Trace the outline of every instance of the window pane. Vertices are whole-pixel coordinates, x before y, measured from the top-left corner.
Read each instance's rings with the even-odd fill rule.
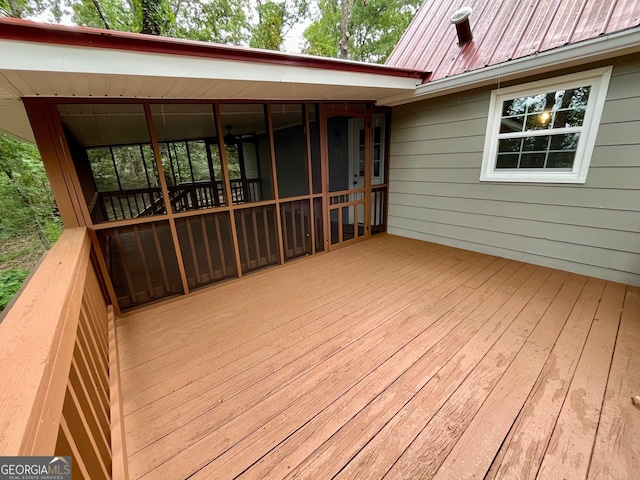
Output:
[[[558,135],[553,135],[551,138],[550,150],[573,150],[577,149],[577,147],[580,135],[579,133],[570,133],[572,134]]]
[[[232,200],[234,204],[244,203],[274,199],[272,183],[270,142],[266,124],[265,106],[261,104],[224,104],[220,106],[222,121],[225,131],[222,137],[227,158],[232,194]]]
[[[525,118],[524,116],[518,116],[514,117],[510,117],[501,119],[500,133],[521,132],[523,129]]]
[[[522,150],[527,152],[534,151],[546,151],[548,147],[549,143],[550,135],[544,135],[540,136],[523,137],[523,148]]]
[[[575,157],[575,152],[549,152],[547,160],[546,168],[557,168],[572,169]]]
[[[516,99],[508,100],[503,102],[502,115],[503,117],[524,114],[526,111],[527,106],[525,98],[514,98]]]
[[[500,139],[499,142],[498,151],[502,153],[503,152],[519,152],[521,148],[522,142],[522,138],[513,138],[509,139]]]
[[[372,184],[375,185],[385,183],[386,179],[384,178],[385,172],[386,153],[386,114],[382,113],[374,114],[372,119],[373,135],[372,171]]]
[[[547,110],[531,115],[527,115],[526,124],[525,128],[527,131],[536,130],[546,129],[550,128],[552,118],[551,113]]]
[[[284,198],[305,195],[309,194],[307,166],[307,142],[302,104],[272,104],[271,110],[275,156],[276,161],[279,197]]]
[[[592,88],[588,86],[573,89],[565,90],[561,108],[586,109],[587,104],[590,94],[590,88]]]
[[[522,154],[520,160],[519,168],[544,168],[546,153],[542,152],[538,152],[536,153]]]
[[[146,116],[143,105],[135,104],[84,104],[80,105],[60,104],[58,109],[71,155],[94,223],[128,219],[165,213],[165,208],[159,184],[155,158],[150,143],[150,138]]]
[[[584,120],[585,110],[561,110],[556,112],[553,124],[553,128],[564,128],[577,127],[582,126]]]
[[[177,212],[181,211],[215,207],[225,205],[224,182],[222,175],[220,153],[213,105],[201,104],[153,104],[151,108],[170,197],[172,210]]]
[[[497,158],[496,165],[496,169],[518,168],[519,154],[499,154]]]
[[[543,94],[539,94],[539,95],[527,97],[525,101],[527,105],[527,113],[532,113],[541,112],[546,107],[547,103],[547,95]]]

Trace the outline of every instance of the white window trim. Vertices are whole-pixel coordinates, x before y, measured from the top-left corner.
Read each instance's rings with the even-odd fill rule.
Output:
[[[612,66],[601,68],[543,80],[492,91],[487,124],[480,181],[503,182],[551,183],[576,183],[585,184],[609,84],[612,70]],[[572,170],[563,170],[559,171],[535,169],[516,169],[495,170],[503,100],[546,93],[552,89],[564,89],[577,88],[583,86],[592,86]]]

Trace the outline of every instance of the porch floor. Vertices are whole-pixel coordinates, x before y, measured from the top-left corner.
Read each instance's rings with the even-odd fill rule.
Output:
[[[311,478],[510,478],[633,478],[640,469],[640,413],[629,397],[640,394],[640,289],[570,273],[405,238],[383,235],[347,248],[264,271],[128,315],[117,321],[129,471],[131,479]]]

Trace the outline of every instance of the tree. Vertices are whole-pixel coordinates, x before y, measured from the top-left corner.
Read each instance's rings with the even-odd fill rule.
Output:
[[[250,46],[257,48],[261,48],[273,50],[281,50],[286,35],[295,24],[303,20],[308,13],[308,3],[306,0],[280,1],[266,0],[268,1],[257,0],[256,12],[258,19],[257,23],[253,26],[251,35]]]
[[[56,21],[60,21],[61,15],[61,11],[59,2],[55,0],[0,0],[0,16],[15,18],[25,19],[42,14],[44,11],[50,11]]]
[[[0,134],[0,210],[4,213],[0,218],[0,237],[7,237],[32,231],[37,235],[45,249],[49,249],[50,239],[47,234],[50,225],[59,225],[57,210],[44,168],[37,150],[34,146],[4,134]]]
[[[77,25],[116,30],[142,33],[223,43],[240,44],[247,40],[247,32],[250,28],[246,14],[249,9],[249,0],[82,0],[65,0],[65,6],[71,14],[73,22]]]
[[[410,23],[421,4],[422,0],[318,0],[319,17],[303,32],[307,44],[304,51],[310,54],[383,63],[389,55]]]

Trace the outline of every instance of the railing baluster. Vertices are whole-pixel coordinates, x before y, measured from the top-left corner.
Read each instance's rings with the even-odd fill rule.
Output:
[[[293,255],[297,254],[298,250],[298,240],[296,220],[295,211],[295,207],[297,202],[292,202],[290,205],[291,227],[292,231],[293,243]]]
[[[86,366],[86,374],[97,388],[99,399],[107,411],[109,406],[108,395],[108,386],[107,382],[108,374],[108,369],[103,369],[100,364],[96,361],[84,331],[83,323],[80,322],[77,333],[78,341],[76,344],[79,348],[78,352],[82,361],[78,360],[79,364],[83,362]]]
[[[229,273],[227,270],[227,266],[224,251],[224,243],[222,238],[218,214],[213,214],[216,232],[216,238],[222,265],[223,276],[227,276]]]
[[[244,210],[239,211],[241,219],[242,230],[243,236],[243,244],[245,251],[246,257],[246,269],[251,268],[251,259],[249,251],[249,247],[247,235],[247,230],[246,226],[245,215],[246,211]]]
[[[83,377],[74,359],[71,366],[69,380],[71,385],[73,385],[80,405],[80,410],[86,414],[84,416],[99,453],[105,465],[110,466],[111,458],[109,441],[105,435],[111,429],[107,421],[106,425],[99,423],[103,415],[96,410],[91,400],[89,390],[92,385],[88,377]]]
[[[251,208],[252,217],[252,221],[254,236],[254,241],[256,253],[256,259],[259,265],[263,265],[261,252],[260,251],[260,241],[257,223],[257,208]],[[268,263],[268,251],[267,255],[264,263]],[[264,210],[261,208],[262,212]]]
[[[206,228],[205,215],[201,215],[200,220],[202,232],[203,241],[205,249],[206,258],[209,271],[210,280],[213,280],[215,277],[215,271],[213,265],[212,257],[211,255],[208,234]],[[208,214],[206,217],[209,217]]]
[[[285,258],[289,252],[289,231],[288,231],[286,210],[287,204],[280,204],[281,212],[282,229],[283,239],[283,244],[285,252]]]
[[[133,230],[139,254],[142,262],[149,295],[151,298],[155,297],[155,293],[153,288],[153,284],[150,276],[150,272],[145,253],[143,252],[145,251],[140,235],[139,228],[137,225],[133,225]]]
[[[162,254],[162,250],[159,239],[156,223],[152,223],[151,226],[154,238],[154,242],[162,273],[166,292],[170,294],[171,290],[165,263],[163,255]]]
[[[120,235],[119,229],[115,228],[113,232],[113,238],[115,239],[118,251],[122,262],[123,268],[129,291],[130,297],[133,303],[137,303],[137,297],[134,286],[131,276],[131,272],[129,268],[124,249]]]
[[[201,282],[200,277],[201,279],[199,263],[196,250],[191,225],[191,218],[186,218],[186,225],[190,248],[195,271],[195,283],[197,284]]]
[[[90,433],[90,429],[80,406],[74,386],[69,382],[67,389],[67,396],[64,403],[63,414],[66,420],[73,438],[84,461],[91,479],[109,479],[110,465],[105,465],[100,454],[94,438]]]
[[[267,257],[270,263],[272,259],[271,238],[268,219],[268,212],[265,210],[263,217],[263,223],[265,235],[265,240],[267,253]]]
[[[61,421],[59,434],[57,444],[57,453],[61,456],[72,456],[73,466],[73,471],[74,479],[91,480],[91,478],[80,453],[74,441],[68,425],[63,416]]]

